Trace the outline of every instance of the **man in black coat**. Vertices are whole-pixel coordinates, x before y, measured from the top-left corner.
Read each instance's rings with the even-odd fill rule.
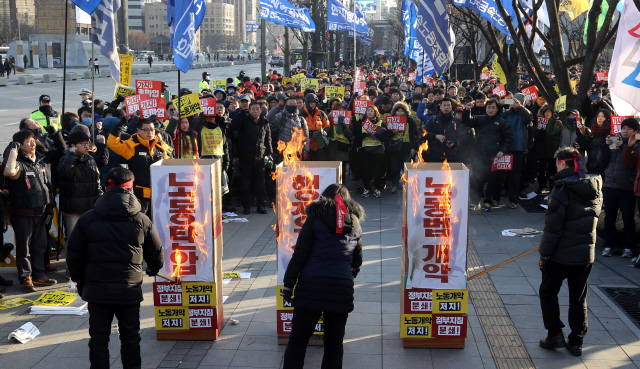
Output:
[[[460,124],[459,120],[452,115],[452,101],[450,97],[446,97],[441,100],[440,107],[440,113],[431,117],[422,128],[427,132],[425,138],[428,142],[428,153],[423,153],[423,156],[428,156],[425,161],[432,162],[442,162],[446,159],[449,162],[457,162],[457,139],[456,124]]]
[[[543,275],[539,293],[544,325],[548,332],[548,336],[539,342],[541,347],[548,349],[567,347],[574,356],[581,356],[583,339],[587,331],[587,301],[588,280],[594,260],[596,236],[596,226],[602,205],[602,180],[600,176],[592,176],[585,178],[583,166],[578,153],[575,149],[567,147],[556,152],[556,166],[558,171],[549,199],[545,220],[544,232],[541,239],[539,251],[541,256],[539,265]],[[561,322],[558,294],[565,279],[567,279],[569,290],[569,324],[571,331],[566,344],[562,329],[565,325]]]
[[[108,347],[113,315],[117,317],[121,346],[121,358],[124,368],[140,368],[140,303],[143,299],[142,286],[143,274],[142,263],[146,261],[148,275],[155,275],[163,266],[163,250],[162,243],[150,219],[141,212],[141,206],[136,196],[132,193],[134,176],[132,172],[122,167],[114,167],[107,175],[107,191],[95,204],[94,208],[81,216],[68,241],[68,250],[67,263],[70,277],[76,282],[80,296],[89,303],[90,362],[92,368],[109,368],[110,363]]]
[[[242,203],[245,214],[250,214],[250,207],[252,199],[252,190],[254,188],[257,205],[257,211],[262,214],[267,214],[266,205],[267,198],[265,182],[265,158],[272,155],[270,128],[268,121],[261,114],[262,110],[259,103],[252,102],[249,109],[249,113],[241,112],[234,117],[229,128],[229,135],[232,139],[234,148],[234,163],[238,162],[241,176],[242,190]]]

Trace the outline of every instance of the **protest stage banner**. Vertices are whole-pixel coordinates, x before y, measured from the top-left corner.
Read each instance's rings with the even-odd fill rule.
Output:
[[[513,155],[504,155],[501,157],[494,157],[492,160],[491,171],[504,170],[512,170],[513,168]]]
[[[537,87],[535,86],[530,86],[530,87],[522,89],[521,92],[522,93],[524,94],[526,99],[529,101],[533,101],[539,98],[538,97]]]
[[[386,118],[386,123],[387,129],[395,131],[400,131],[404,132],[406,129],[407,116],[389,116],[387,117]]]
[[[144,94],[148,95],[153,98],[158,98],[162,96],[162,81],[142,80],[136,80],[136,94]]]
[[[180,118],[187,117],[202,112],[202,107],[197,93],[193,93],[191,94],[182,96],[179,98],[180,102],[176,99],[172,100],[173,106],[180,109]]]
[[[277,197],[276,208],[277,278],[276,297],[278,344],[287,344],[289,339],[291,316],[287,315],[293,312],[293,306],[283,300],[281,294],[283,287],[285,273],[292,256],[299,233],[306,219],[305,209],[308,204],[318,199],[325,188],[334,183],[341,183],[342,173],[341,161],[325,162],[295,161],[281,163],[276,167]],[[323,345],[323,334],[316,328],[309,345]]]
[[[364,100],[354,100],[354,106],[353,104],[354,114],[358,114],[361,115],[366,113],[367,106],[374,105],[374,101]]]
[[[465,348],[466,330],[460,325],[466,323],[468,306],[467,275],[467,241],[469,210],[469,171],[465,165],[458,163],[450,164],[446,163],[406,163],[404,170],[406,177],[403,200],[403,212],[402,291],[400,318],[400,332],[403,348]],[[437,320],[442,327],[437,328],[433,323]]]
[[[352,112],[348,110],[332,110],[331,113],[331,121],[332,125],[337,125],[338,123],[339,117],[343,116],[344,118],[343,123],[347,126],[351,126]]]
[[[116,84],[114,92],[114,100],[118,98],[118,96],[127,97],[127,96],[131,96],[136,94],[136,90],[126,86],[120,84]]]
[[[200,99],[200,103],[203,110],[203,115],[206,116],[216,116],[216,111],[217,99],[215,98],[203,98],[205,99]]]
[[[549,118],[546,118],[541,116],[537,116],[536,125],[536,130],[545,130],[549,120]]]
[[[345,89],[344,87],[334,86],[326,86],[325,89],[325,97],[329,100],[335,97],[336,98],[340,99],[340,101],[344,101],[344,95]]]
[[[633,118],[633,116],[612,116],[611,119],[611,135],[617,135],[619,134],[621,130],[621,126],[623,121],[628,118]]]
[[[164,265],[160,272],[164,275],[178,278],[178,283],[169,283],[157,276],[153,288],[157,340],[216,340],[223,326],[223,295],[222,261],[223,249],[221,191],[221,159],[201,159],[196,161],[189,159],[166,159],[151,165],[153,213],[155,221],[167,226],[157,228],[159,238],[164,246]]]
[[[159,98],[150,98],[144,99],[139,102],[140,110],[140,114],[142,118],[147,119],[150,117],[155,115],[159,119],[166,119],[166,100],[161,97]]]
[[[129,55],[119,54],[120,64],[120,84],[124,86],[131,86],[131,78],[133,62],[133,55]]]

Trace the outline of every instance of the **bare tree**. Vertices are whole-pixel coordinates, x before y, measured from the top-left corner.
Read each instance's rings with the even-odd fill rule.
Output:
[[[470,50],[470,58],[474,66],[474,72],[477,79],[480,75],[482,69],[488,65],[493,55],[491,52],[487,52],[484,58],[480,59],[479,50],[482,43],[487,41],[482,32],[479,32],[475,25],[482,24],[482,21],[476,13],[467,8],[450,6],[449,11],[450,23],[455,34],[458,39],[458,43],[463,45],[469,46]],[[469,22],[470,17],[474,17],[475,22]]]
[[[561,31],[567,38],[569,45],[569,58],[576,58],[582,56],[582,51],[584,46],[583,37],[584,28],[586,20],[586,13],[580,15],[573,20],[569,17],[567,13],[559,13],[559,24]]]
[[[150,43],[150,39],[148,35],[142,31],[136,30],[128,30],[129,45],[131,49],[138,50],[144,50],[148,48]]]

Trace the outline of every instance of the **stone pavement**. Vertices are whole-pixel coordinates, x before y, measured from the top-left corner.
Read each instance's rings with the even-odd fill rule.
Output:
[[[640,368],[640,332],[597,288],[602,285],[638,285],[640,270],[627,271],[627,278],[618,275],[615,270],[630,262],[619,257],[607,259],[604,265],[599,259],[593,267],[589,299],[590,330],[585,340],[584,353],[581,358],[572,357],[567,350],[546,351],[540,348],[536,342],[546,334],[543,328],[537,293],[540,280],[537,252],[530,254],[470,282],[471,300],[468,336],[465,350],[402,349],[399,336],[401,228],[401,194],[392,195],[385,191],[382,198],[357,199],[367,210],[367,219],[363,226],[364,264],[356,281],[355,308],[347,323],[344,360],[345,368],[513,368],[518,367],[557,368]],[[174,341],[156,341],[155,335],[150,277],[144,280],[145,299],[141,311],[143,368],[281,368],[285,346],[276,345],[276,265],[274,215],[250,214],[248,223],[229,223],[224,226],[224,271],[252,271],[251,279],[235,279],[224,287],[224,295],[230,296],[224,306],[226,324],[217,342]],[[88,316],[28,316],[28,306],[0,311],[0,368],[88,368]],[[474,212],[470,218],[470,241],[469,271],[471,275],[537,246],[540,237],[526,238],[503,237],[500,230],[527,226],[543,229],[544,214],[527,214],[521,208],[513,210],[502,207],[490,213]],[[24,345],[9,342],[6,338],[8,333],[27,321],[33,322],[41,330],[41,335]],[[114,321],[110,349],[114,368],[121,368],[116,322]],[[322,347],[308,347],[307,368],[320,368]],[[22,295],[18,287],[10,287],[5,298],[20,296],[37,299],[38,294]],[[0,269],[2,276],[16,279],[16,270]],[[568,292],[564,287],[560,295],[565,315]],[[231,317],[240,321],[238,325],[227,324]],[[63,274],[55,273],[60,280]]]

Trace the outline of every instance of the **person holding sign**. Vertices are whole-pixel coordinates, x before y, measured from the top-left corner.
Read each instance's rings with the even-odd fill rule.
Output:
[[[390,140],[387,149],[387,154],[389,158],[389,174],[391,178],[392,187],[391,192],[393,194],[397,193],[400,183],[400,174],[403,168],[403,164],[416,154],[418,132],[415,120],[409,116],[411,111],[408,105],[403,102],[398,102],[392,107],[391,114],[386,120],[387,128],[395,134]]]
[[[580,110],[580,114],[586,121],[590,121],[596,117],[598,111],[605,109],[611,111],[613,115],[617,115],[615,110],[610,102],[611,101],[605,101],[602,96],[602,90],[597,88],[593,88],[587,92],[587,96],[583,102]]]
[[[353,139],[353,132],[351,128],[353,119],[352,114],[350,110],[341,110],[341,103],[339,108],[331,111],[331,127],[329,130],[328,135],[329,143],[326,152],[328,161],[340,161],[342,166],[343,184],[348,173],[346,166],[350,159],[351,140]]]
[[[581,136],[576,139],[577,146],[575,147],[579,150],[584,150],[587,155],[586,169],[588,173],[601,175],[604,173],[604,169],[600,167],[597,158],[598,154],[604,145],[607,138],[611,131],[611,121],[612,113],[608,110],[599,110],[589,128],[590,134]]]
[[[574,147],[576,141],[579,137],[584,136],[584,126],[577,116],[578,112],[577,110],[569,110],[568,112],[566,121],[562,122],[557,115],[550,119],[546,127],[546,133],[552,136],[560,137],[560,147]]]
[[[422,154],[426,162],[442,162],[446,159],[449,163],[457,161],[457,138],[456,125],[461,123],[458,119],[453,117],[452,110],[452,99],[448,97],[444,97],[440,103],[439,114],[432,116],[421,129],[428,133],[419,140],[419,144],[428,140],[428,151]]]
[[[604,169],[604,208],[605,212],[604,227],[604,245],[603,256],[612,256],[612,250],[615,246],[617,211],[621,212],[624,225],[623,230],[623,240],[622,245],[624,249],[623,257],[632,257],[632,250],[635,246],[635,222],[634,218],[635,208],[635,200],[634,185],[637,174],[636,166],[625,165],[623,158],[623,150],[630,145],[627,145],[632,136],[635,144],[635,135],[639,129],[639,122],[634,118],[628,118],[622,121],[619,136],[608,137],[598,156],[599,165]]]
[[[107,145],[115,154],[119,155],[126,160],[129,168],[135,176],[135,184],[133,192],[141,203],[142,209],[142,213],[151,216],[151,179],[150,166],[154,163],[168,157],[169,146],[164,142],[157,139],[155,133],[155,125],[148,119],[139,119],[137,125],[137,133],[133,134],[128,140],[121,140],[122,131],[127,123],[126,118],[123,118],[119,124],[113,126],[107,141]]]
[[[199,159],[198,134],[190,127],[188,117],[184,117],[179,120],[179,129],[178,126],[178,119],[171,119],[167,127],[166,131],[173,140],[174,150],[174,157],[182,159]]]
[[[385,182],[384,178],[385,172],[385,149],[383,142],[388,141],[393,134],[391,131],[387,131],[385,122],[380,119],[380,114],[378,110],[373,104],[366,108],[365,114],[358,120],[354,123],[354,130],[355,136],[353,144],[356,149],[356,163],[362,179],[364,191],[363,190],[362,197],[366,198],[371,196],[372,192],[375,197],[380,198],[382,197],[380,189],[384,188]]]
[[[326,161],[325,147],[328,145],[327,132],[330,125],[327,117],[325,113],[317,107],[319,101],[317,97],[314,93],[310,93],[305,96],[305,105],[304,109],[300,114],[301,117],[306,120],[309,131],[310,142],[309,161]]]
[[[538,114],[534,123],[535,128],[534,145],[532,150],[537,166],[537,173],[538,187],[537,194],[541,194],[547,186],[548,181],[556,172],[554,153],[558,150],[560,140],[559,136],[555,136],[548,134],[546,129],[553,116],[553,108],[550,104],[545,104],[537,110]]]

